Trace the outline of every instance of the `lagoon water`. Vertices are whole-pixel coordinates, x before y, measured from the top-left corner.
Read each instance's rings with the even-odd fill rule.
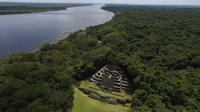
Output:
[[[61,32],[73,32],[81,29],[85,29],[86,27],[93,26],[100,24],[102,24],[112,19],[114,13],[101,9],[102,5],[90,5],[92,6],[73,7],[66,10],[54,11],[35,13],[22,14],[6,15],[0,15],[0,57],[3,58],[8,56],[13,53],[26,52],[32,51],[41,47],[44,43],[48,43],[55,42],[65,37],[67,37]]]

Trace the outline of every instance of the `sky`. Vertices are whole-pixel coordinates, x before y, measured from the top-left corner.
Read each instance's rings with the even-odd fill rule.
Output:
[[[200,5],[200,0],[0,0],[0,2],[59,2],[74,3],[110,3],[125,4],[157,4],[172,5]]]

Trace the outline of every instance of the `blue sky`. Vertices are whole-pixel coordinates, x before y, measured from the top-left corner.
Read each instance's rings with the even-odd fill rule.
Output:
[[[59,2],[74,3],[117,3],[132,4],[167,4],[171,5],[169,4],[176,5],[200,5],[200,0],[0,0],[0,2]]]

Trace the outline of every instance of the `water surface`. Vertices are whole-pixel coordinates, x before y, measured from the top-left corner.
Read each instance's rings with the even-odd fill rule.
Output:
[[[63,38],[64,34],[61,32],[73,32],[77,30],[84,29],[87,27],[102,24],[108,21],[112,18],[114,14],[111,12],[101,9],[102,5],[90,5],[92,6],[73,7],[66,10],[54,11],[35,13],[24,14],[6,15],[0,15],[0,57],[6,57],[13,53],[21,52],[25,52],[32,51],[40,47],[45,43],[54,42]]]

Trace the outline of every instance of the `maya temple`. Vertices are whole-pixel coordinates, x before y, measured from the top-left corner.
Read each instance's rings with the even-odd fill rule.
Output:
[[[132,90],[132,85],[129,83],[128,78],[124,71],[120,67],[112,65],[107,65],[103,67],[98,71],[98,72],[93,75],[90,79],[91,82],[95,82],[98,86],[104,90],[107,90],[109,92],[115,91],[116,92],[120,92],[121,90],[125,90],[127,92],[131,92]]]

